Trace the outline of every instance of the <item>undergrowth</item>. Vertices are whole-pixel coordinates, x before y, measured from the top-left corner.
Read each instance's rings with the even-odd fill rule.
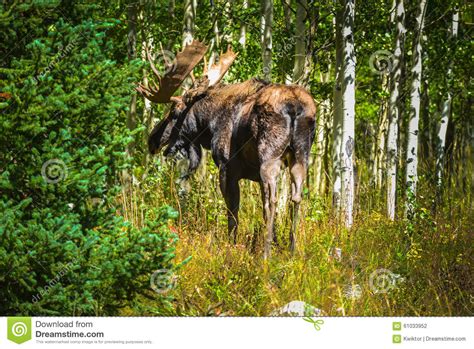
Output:
[[[179,237],[176,254],[177,262],[190,259],[176,274],[176,287],[168,292],[173,304],[173,311],[165,313],[157,306],[153,308],[153,298],[144,300],[149,306],[146,314],[194,316],[212,315],[243,316],[267,316],[290,301],[300,300],[319,308],[325,316],[437,316],[472,315],[474,310],[473,253],[473,219],[471,199],[462,196],[455,202],[439,207],[433,212],[433,195],[420,195],[412,220],[399,218],[392,222],[386,218],[383,197],[368,193],[359,193],[355,224],[349,232],[339,224],[332,211],[329,198],[306,195],[302,204],[297,236],[297,250],[292,256],[288,249],[289,214],[284,205],[279,210],[277,220],[277,241],[273,247],[271,260],[265,264],[262,257],[264,229],[259,188],[256,183],[241,181],[241,198],[240,227],[236,246],[228,240],[225,205],[218,189],[217,169],[211,164],[188,184],[191,189],[184,197],[180,192],[174,164],[164,164],[159,158],[149,174],[139,185],[124,193],[121,200],[126,218],[140,227],[142,214],[150,206],[158,207],[165,202],[181,211],[180,221],[172,228]],[[420,185],[419,193],[432,193],[427,183]],[[403,206],[400,199],[398,217],[403,217]],[[138,314],[131,309],[129,314]]]

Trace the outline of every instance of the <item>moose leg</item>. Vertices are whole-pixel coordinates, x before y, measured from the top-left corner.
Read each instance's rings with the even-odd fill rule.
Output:
[[[282,161],[279,159],[268,160],[261,164],[260,173],[262,182],[264,214],[267,232],[264,244],[264,258],[265,260],[269,258],[271,253],[271,246],[273,239],[273,235],[275,212],[277,200],[277,179],[281,169]]]
[[[228,224],[228,232],[230,237],[235,245],[236,240],[238,225],[238,214],[240,203],[240,190],[238,180],[234,177],[229,175],[226,170],[220,170],[220,188],[222,193],[224,197],[227,208]]]
[[[292,217],[292,222],[289,239],[290,239],[290,251],[293,253],[295,249],[296,241],[296,230],[298,222],[298,218],[299,208],[302,197],[302,187],[303,183],[306,173],[305,166],[302,164],[297,162],[293,162],[290,169],[292,185],[291,184],[292,192],[292,211],[291,209]]]

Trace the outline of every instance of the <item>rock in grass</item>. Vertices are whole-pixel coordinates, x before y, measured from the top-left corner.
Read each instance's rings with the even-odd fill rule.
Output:
[[[270,316],[321,316],[322,314],[321,309],[315,307],[303,301],[291,301],[282,307],[277,309],[270,313]]]

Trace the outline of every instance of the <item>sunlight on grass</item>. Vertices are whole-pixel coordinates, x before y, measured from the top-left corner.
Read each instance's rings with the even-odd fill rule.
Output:
[[[191,183],[192,191],[179,201],[182,212],[181,223],[173,223],[172,229],[179,235],[176,259],[178,263],[192,257],[177,273],[177,286],[169,293],[174,315],[265,316],[293,300],[301,300],[321,310],[323,315],[338,316],[374,316],[467,315],[473,312],[472,250],[472,232],[473,216],[466,213],[472,208],[460,201],[457,211],[453,212],[445,208],[435,217],[420,203],[415,219],[411,223],[401,219],[395,222],[388,221],[384,216],[384,208],[379,197],[361,195],[356,223],[350,231],[343,229],[331,214],[330,206],[324,198],[303,200],[297,238],[297,249],[293,257],[288,249],[289,212],[280,211],[276,230],[278,243],[273,246],[272,257],[266,266],[263,261],[263,224],[258,184],[242,182],[241,222],[237,244],[233,245],[228,240],[225,207],[219,192],[215,167],[211,164],[201,179],[193,179]],[[125,216],[140,226],[140,207],[159,206],[164,202],[177,203],[178,199],[175,174],[171,167],[160,172],[160,176],[145,183],[144,188],[122,197]],[[164,187],[157,187],[161,180],[171,185]],[[381,208],[368,210],[363,207],[368,205]],[[154,301],[145,300],[152,308]]]

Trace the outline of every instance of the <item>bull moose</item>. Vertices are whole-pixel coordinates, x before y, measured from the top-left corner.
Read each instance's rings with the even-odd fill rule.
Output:
[[[219,170],[220,187],[227,207],[229,233],[235,244],[238,222],[238,214],[240,202],[239,179],[246,179],[260,183],[266,232],[264,247],[264,259],[270,256],[273,237],[275,212],[277,200],[277,179],[284,165],[290,168],[293,221],[290,230],[290,250],[295,251],[295,233],[298,217],[298,211],[302,196],[302,186],[307,173],[310,150],[314,137],[315,116],[316,108],[312,97],[302,86],[276,84],[254,79],[239,83],[224,85],[220,81],[237,56],[231,49],[219,57],[219,62],[204,70],[203,77],[195,81],[192,87],[181,96],[172,96],[184,80],[205,55],[207,47],[197,40],[177,54],[173,69],[163,76],[158,72],[149,53],[148,59],[158,83],[153,87],[140,84],[137,89],[146,98],[155,103],[172,103],[169,114],[153,128],[148,140],[150,153],[155,154],[167,145],[164,154],[170,156],[180,152],[189,160],[189,174],[196,170],[202,157],[202,148],[211,150],[213,159]]]

